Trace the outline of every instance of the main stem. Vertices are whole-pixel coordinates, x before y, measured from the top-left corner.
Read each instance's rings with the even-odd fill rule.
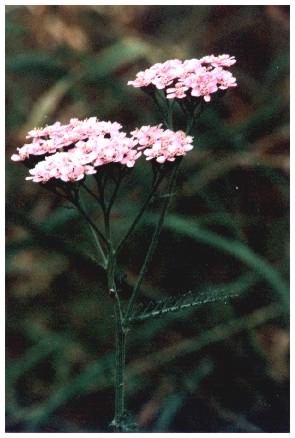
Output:
[[[129,327],[129,319],[132,314],[136,300],[140,291],[141,285],[149,266],[157,246],[159,238],[175,185],[178,168],[182,159],[179,158],[172,169],[169,180],[167,197],[164,201],[158,222],[156,227],[137,281],[134,288],[128,304],[126,312],[122,312],[120,296],[116,287],[116,281],[115,276],[117,255],[123,245],[127,240],[137,224],[156,190],[162,178],[158,177],[153,186],[150,194],[126,235],[119,244],[116,251],[113,246],[109,221],[112,204],[115,197],[118,186],[117,186],[107,209],[102,195],[102,206],[104,213],[106,235],[108,243],[108,265],[107,270],[108,288],[109,292],[114,298],[115,330],[116,336],[116,350],[115,381],[115,413],[114,418],[111,424],[115,432],[125,432],[130,431],[126,423],[125,398],[125,384],[124,379],[126,347],[126,337]],[[168,128],[173,129],[173,106],[174,102],[169,103],[168,113],[166,123]]]
[[[115,364],[115,413],[112,421],[111,426],[115,432],[121,432],[126,431],[124,424],[125,402],[125,386],[124,377],[125,363],[126,341],[126,331],[123,325],[123,318],[120,298],[118,292],[116,282],[116,251],[115,251],[112,239],[110,223],[110,214],[113,201],[119,187],[119,181],[107,206],[105,203],[104,197],[102,195],[101,203],[104,215],[105,229],[106,237],[108,244],[107,277],[107,283],[108,291],[114,302],[115,330],[116,345]]]
[[[110,294],[114,300],[115,330],[116,343],[115,370],[115,414],[111,425],[117,433],[124,431],[125,396],[125,385],[124,378],[125,362],[126,340],[126,332],[123,326],[123,318],[120,300],[116,286],[115,279],[115,273],[116,265],[115,252],[111,243],[109,252],[108,269],[107,275],[108,279],[108,289]]]
[[[115,430],[116,431],[120,432],[124,431],[124,424],[125,402],[125,388],[124,375],[125,365],[126,343],[126,333],[123,327],[122,320],[122,316],[117,301],[114,306],[115,307],[116,329],[116,354],[115,387],[115,415],[112,424]]]

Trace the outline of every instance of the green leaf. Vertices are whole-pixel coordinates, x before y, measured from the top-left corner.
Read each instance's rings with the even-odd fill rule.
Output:
[[[225,302],[227,300],[238,296],[238,293],[223,293],[218,289],[214,290],[196,294],[194,295],[191,291],[176,297],[171,296],[162,300],[156,301],[152,301],[143,309],[134,313],[129,320],[132,321],[141,321],[146,320],[152,318],[163,316],[168,313],[176,312],[194,307],[199,307],[205,304],[221,301]]]
[[[148,341],[152,339],[157,335],[159,331],[163,330],[176,321],[180,320],[184,316],[177,312],[173,312],[166,315],[164,319],[159,319],[153,320],[153,324],[144,324],[137,326],[137,330],[133,332],[133,336],[131,337],[129,342],[135,345],[139,342]],[[201,293],[208,293],[213,291],[217,294],[218,293],[225,295],[226,294],[238,294],[239,296],[243,293],[249,292],[250,289],[257,283],[258,277],[256,273],[252,272],[247,273],[242,275],[233,281],[228,283],[217,286],[207,287],[201,290]],[[186,309],[186,316],[191,314],[194,310],[194,308]]]

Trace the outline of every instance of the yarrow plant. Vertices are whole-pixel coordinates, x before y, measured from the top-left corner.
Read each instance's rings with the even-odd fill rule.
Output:
[[[200,302],[192,297],[161,303],[149,312],[145,311],[143,315],[136,313],[136,306],[142,283],[156,248],[172,194],[174,193],[178,170],[183,157],[193,149],[194,138],[191,134],[198,116],[215,93],[237,86],[235,78],[228,69],[236,62],[235,58],[225,54],[218,56],[213,55],[183,61],[176,59],[156,64],[144,71],[137,73],[136,78],[127,83],[136,88],[140,88],[152,97],[162,115],[162,123],[156,126],[145,125],[128,133],[123,131],[120,123],[98,120],[95,116],[81,121],[73,117],[68,124],[55,123],[43,128],[35,128],[27,133],[27,142],[10,158],[16,162],[22,162],[30,170],[26,180],[31,180],[73,204],[86,221],[92,232],[99,256],[98,262],[105,272],[107,293],[113,298],[114,308],[116,341],[115,386],[115,412],[111,426],[114,431],[123,432],[136,430],[136,426],[130,419],[127,413],[125,397],[125,370],[126,338],[132,327],[133,321],[181,309]],[[128,242],[137,225],[160,187],[166,185],[167,193],[162,197],[162,203],[157,222],[140,271],[128,299],[123,299],[121,292],[124,285],[118,260],[119,255]],[[150,164],[152,172],[151,185],[145,201],[119,243],[115,243],[112,234],[111,211],[125,176],[130,173],[138,161],[143,159]],[[103,230],[97,226],[83,204],[83,192],[89,196],[101,210],[104,224]],[[183,113],[184,126],[175,131],[174,124],[177,115],[175,103]]]

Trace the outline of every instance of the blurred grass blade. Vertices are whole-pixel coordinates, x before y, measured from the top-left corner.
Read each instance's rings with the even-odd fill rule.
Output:
[[[257,254],[244,244],[241,242],[224,237],[203,227],[198,226],[197,224],[174,214],[170,214],[165,223],[164,226],[174,232],[211,246],[233,256],[245,264],[260,275],[264,280],[268,282],[283,304],[287,307],[289,306],[289,292],[287,284],[279,272],[268,263],[264,258]],[[146,218],[146,222],[155,223],[155,215],[150,214]]]
[[[132,62],[141,57],[145,56],[148,46],[139,40],[126,38],[121,40],[102,50],[95,56],[92,55],[85,61],[67,75],[57,81],[51,88],[41,95],[34,105],[29,115],[28,120],[23,129],[26,132],[33,127],[44,125],[45,121],[49,121],[62,99],[77,81],[83,79],[87,81],[98,81],[111,75],[118,69],[127,64]],[[10,68],[18,66],[17,60],[12,59],[13,65],[9,64]],[[53,68],[55,65],[53,61]],[[35,67],[38,69],[38,65]]]
[[[85,80],[95,81],[111,75],[115,71],[125,65],[145,56],[148,48],[147,44],[138,39],[124,38],[119,41],[104,49],[96,56],[91,56],[89,60],[85,62],[82,68],[84,74]]]
[[[112,382],[110,378],[110,369],[112,368],[114,357],[112,353],[104,355],[97,363],[96,363],[89,366],[79,374],[62,386],[47,400],[36,409],[28,413],[25,420],[26,424],[25,431],[37,431],[44,422],[46,422],[57,409],[71,399],[77,394],[85,394],[90,387],[99,379],[107,380],[111,386]],[[107,378],[105,374],[107,371]]]
[[[199,386],[203,379],[207,377],[212,371],[214,367],[212,361],[207,359],[203,359],[191,375],[184,377],[183,388],[172,394],[168,396],[167,400],[166,400],[158,418],[155,423],[153,430],[155,432],[163,432],[167,431],[177,413],[182,407],[187,399]]]
[[[82,267],[86,267],[96,273],[97,276],[101,275],[103,279],[104,271],[95,259],[91,257],[87,254],[83,253],[73,245],[61,239],[55,234],[51,233],[42,225],[37,224],[26,215],[22,210],[18,209],[11,205],[6,207],[6,213],[9,218],[11,223],[22,227],[29,232],[34,241],[35,245],[40,247],[49,251],[57,251],[58,253],[66,255],[71,260],[75,263],[78,263]]]
[[[42,224],[43,229],[49,232],[55,233],[59,232],[65,228],[68,227],[70,222],[73,221],[77,220],[77,213],[76,209],[71,207],[67,208],[64,206],[61,207],[51,212],[51,213]]]
[[[242,331],[251,329],[263,324],[268,321],[275,319],[286,314],[280,305],[269,305],[245,316],[231,319],[221,324],[215,326],[190,339],[184,339],[176,343],[171,343],[166,347],[149,355],[136,360],[127,367],[126,377],[130,379],[136,375],[145,373],[160,366],[171,362],[175,359],[200,350],[213,343],[222,341],[229,337]]]
[[[23,132],[25,133],[34,127],[38,127],[45,124],[45,120],[50,121],[51,116],[57,108],[62,99],[73,85],[74,85],[79,78],[75,76],[69,75],[59,80],[47,91],[40,96],[35,103],[29,115],[27,123],[23,126]]]
[[[13,364],[8,363],[6,374],[6,382],[11,384],[23,374],[25,373],[36,365],[42,360],[56,351],[61,349],[68,345],[68,340],[66,340],[62,337],[55,334],[42,338],[36,345],[27,350],[24,356],[17,360],[12,363]]]
[[[26,51],[8,56],[6,59],[6,68],[8,73],[15,73],[23,75],[27,74],[31,76],[35,74],[41,74],[48,77],[53,78],[58,78],[66,74],[66,69],[61,61],[57,60],[55,55],[52,53],[43,51],[33,50],[26,49]]]

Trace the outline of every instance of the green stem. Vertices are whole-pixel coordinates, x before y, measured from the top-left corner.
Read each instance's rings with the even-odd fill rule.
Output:
[[[115,187],[110,200],[109,203],[109,204],[106,210],[107,210],[107,214],[110,215],[111,210],[117,194],[122,180],[122,176],[116,183]]]
[[[104,252],[102,248],[101,244],[95,231],[93,227],[88,221],[88,223],[89,227],[93,236],[96,247],[98,251],[98,253],[101,257],[103,261],[103,268],[106,268],[107,264],[107,260]]]
[[[181,98],[178,102],[179,105],[185,116],[185,117],[189,118],[190,116],[190,114],[187,109],[185,105],[181,100]]]
[[[125,368],[126,342],[126,333],[123,327],[121,307],[119,298],[115,290],[115,301],[114,306],[115,320],[116,342],[116,349],[115,380],[115,411],[114,418],[112,422],[112,426],[116,432],[120,432],[124,431],[125,398],[125,384],[124,380]]]
[[[126,313],[125,312],[124,323],[125,327],[128,327],[129,319],[133,311],[135,303],[139,293],[142,282],[147,271],[157,246],[159,238],[163,225],[166,213],[168,209],[170,202],[171,196],[173,192],[176,180],[177,173],[181,160],[180,158],[175,164],[170,176],[169,185],[167,196],[164,201],[158,223],[154,231],[151,242],[150,244],[136,283],[129,301]]]
[[[85,212],[81,204],[81,199],[78,203],[78,201],[74,203],[74,204],[80,213],[84,218],[89,226],[94,237],[95,242],[98,250],[103,260],[104,265],[106,266],[107,261],[106,256],[99,240],[98,237],[107,245],[107,241],[102,233],[96,226]]]
[[[174,98],[172,101],[170,99],[168,105],[167,122],[167,127],[172,130],[173,130],[173,109],[175,102]]]
[[[101,203],[101,202],[100,198],[96,196],[96,194],[92,192],[93,191],[89,189],[85,183],[81,183],[81,185],[89,195],[93,197],[100,205]]]
[[[115,278],[115,273],[116,261],[112,245],[109,250],[109,254],[107,274],[108,286],[109,293],[114,299],[115,330],[116,345],[115,364],[115,411],[114,418],[111,425],[115,432],[123,432],[124,430],[125,397],[125,385],[124,378],[125,368],[126,336],[126,332],[123,326],[123,318],[120,300],[116,287]]]
[[[126,332],[123,326],[123,316],[121,306],[120,298],[117,290],[115,277],[116,271],[116,256],[111,236],[110,221],[110,213],[113,202],[119,186],[119,181],[116,186],[107,208],[105,202],[103,190],[101,186],[101,203],[104,215],[105,232],[108,243],[107,277],[107,285],[109,294],[114,300],[115,330],[116,347],[115,362],[115,410],[114,417],[110,425],[115,432],[124,432],[125,396],[125,385],[124,381],[126,345]]]
[[[190,119],[189,119],[187,123],[186,134],[189,135],[193,129],[197,118],[200,114],[202,110],[203,104],[201,101],[200,103],[196,105],[191,113]]]
[[[129,229],[124,237],[120,241],[116,250],[116,254],[119,254],[122,248],[134,230],[141,218],[146,209],[154,195],[159,185],[163,178],[163,174],[162,172],[158,178],[157,178],[152,186],[151,190],[148,195],[141,208],[135,218]]]
[[[166,117],[165,110],[164,110],[159,102],[158,97],[164,102],[164,104],[168,106],[167,101],[167,99],[162,99],[160,92],[156,91],[154,93],[150,94],[160,113],[163,118],[163,121],[166,128],[169,128],[170,124],[169,126],[168,112],[167,115]],[[168,110],[169,112],[169,109]]]

